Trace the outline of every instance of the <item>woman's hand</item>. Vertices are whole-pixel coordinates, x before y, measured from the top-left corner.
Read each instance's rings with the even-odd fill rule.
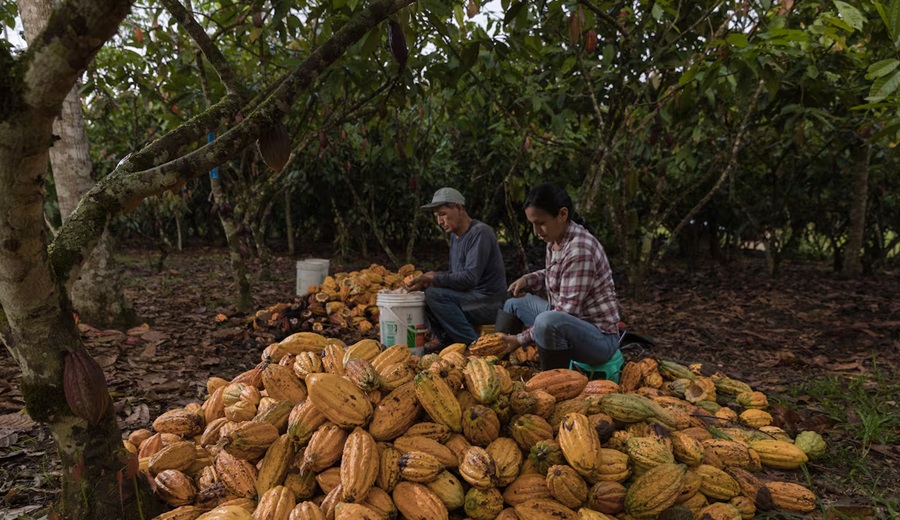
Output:
[[[499,337],[504,346],[504,349],[501,355],[497,356],[501,359],[507,355],[514,351],[521,346],[518,339],[516,335],[512,335],[503,333],[499,333]]]
[[[524,295],[527,288],[527,286],[524,275],[513,282],[508,288],[508,292],[510,292],[513,297],[520,297]]]

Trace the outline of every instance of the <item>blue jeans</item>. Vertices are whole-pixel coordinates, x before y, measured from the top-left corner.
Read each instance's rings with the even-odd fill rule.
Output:
[[[534,327],[534,339],[539,348],[550,351],[568,351],[569,357],[576,361],[593,365],[605,363],[614,355],[618,347],[618,335],[604,333],[592,324],[564,312],[549,310],[549,302],[533,294],[527,294],[523,297],[507,299],[503,310],[518,317],[525,325]]]
[[[464,343],[468,345],[477,339],[478,334],[475,330],[474,326],[493,324],[496,319],[497,313],[502,307],[506,295],[492,296],[470,292],[466,292],[432,286],[425,289],[426,320],[432,333],[443,346],[452,343]]]

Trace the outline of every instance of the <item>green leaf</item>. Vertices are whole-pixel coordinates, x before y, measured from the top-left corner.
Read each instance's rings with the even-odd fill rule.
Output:
[[[458,3],[454,5],[454,19],[457,25],[461,31],[465,31],[465,14],[462,3]]]
[[[333,0],[333,6],[335,9],[339,9],[346,5],[347,4],[347,0]]]
[[[361,50],[361,55],[368,56],[377,49],[381,42],[382,37],[381,30],[381,25],[378,25],[370,31],[363,43]]]
[[[868,80],[873,80],[882,77],[895,70],[900,64],[899,60],[891,58],[876,62],[869,66],[865,78]]]
[[[425,14],[429,21],[437,30],[440,34],[446,37],[450,37],[449,31],[445,23],[440,18],[429,11],[426,11]]]
[[[742,33],[730,33],[726,38],[729,44],[739,48],[743,48],[747,47],[749,43],[748,39],[746,35]]]
[[[251,30],[249,37],[249,41],[252,43],[256,42],[260,35],[261,35],[262,29],[261,27],[256,27],[254,26]]]
[[[525,1],[520,1],[511,5],[507,11],[504,17],[503,23],[508,24],[514,19],[525,6]]]
[[[464,45],[460,52],[460,58],[463,66],[468,69],[472,67],[477,60],[479,53],[479,42],[475,41]]]
[[[895,70],[889,74],[878,78],[872,85],[869,95],[866,99],[870,101],[880,101],[893,93],[900,85],[900,71]]]
[[[887,26],[893,42],[896,48],[898,43],[898,37],[900,37],[900,0],[891,0],[888,13],[888,21]]]
[[[818,69],[813,65],[811,64],[807,66],[806,71],[806,75],[811,78],[816,79],[819,75],[819,73]]]
[[[679,79],[678,86],[682,86],[691,82],[698,73],[700,69],[697,67],[692,67],[683,73]]]
[[[886,28],[889,28],[889,20],[883,4],[879,2],[874,2],[875,7]]]
[[[823,16],[824,20],[831,25],[840,29],[844,30],[848,32],[853,32],[854,28],[847,24],[840,18],[836,16]]]
[[[865,18],[857,8],[845,2],[838,0],[834,0],[834,3],[838,10],[842,19],[853,28],[861,31],[865,22]],[[898,4],[898,0],[892,0],[892,12],[893,10],[893,4]]]
[[[296,16],[292,14],[287,17],[287,26],[292,36],[297,37],[302,26],[300,19]]]
[[[663,10],[658,3],[654,3],[651,10],[651,13],[654,19],[657,21],[661,20],[664,14]]]

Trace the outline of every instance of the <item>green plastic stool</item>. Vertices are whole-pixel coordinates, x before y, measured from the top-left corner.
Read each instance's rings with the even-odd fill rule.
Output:
[[[618,348],[611,359],[605,363],[596,366],[592,366],[587,364],[571,360],[569,368],[573,370],[578,369],[585,373],[590,380],[597,379],[604,379],[613,381],[619,384],[620,375],[624,362],[624,357]]]

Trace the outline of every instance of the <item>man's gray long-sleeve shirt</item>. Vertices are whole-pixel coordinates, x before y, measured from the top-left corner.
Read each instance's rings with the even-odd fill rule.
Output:
[[[436,286],[461,291],[470,291],[490,296],[505,295],[507,288],[504,263],[496,236],[492,228],[479,220],[473,219],[468,230],[460,238],[451,233],[450,256],[450,271],[437,273],[434,282]]]

